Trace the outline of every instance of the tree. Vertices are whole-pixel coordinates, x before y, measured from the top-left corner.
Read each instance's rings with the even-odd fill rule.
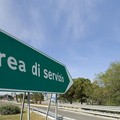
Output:
[[[18,94],[16,96],[16,100],[22,102],[23,98],[23,93]],[[27,94],[25,94],[25,100],[27,100]]]
[[[70,102],[71,105],[74,100],[75,90],[75,88],[74,83],[70,88],[65,94],[59,95],[59,99],[65,102],[68,102],[66,101]]]
[[[37,105],[38,100],[41,105],[42,100],[43,102],[44,96],[41,94],[43,93],[33,93],[32,95],[32,99]]]
[[[78,78],[73,80],[74,82],[70,89],[63,95],[60,95],[60,99],[68,101],[72,104],[73,101],[77,101],[81,102],[81,104],[86,101],[89,96],[90,89],[91,85],[91,83],[89,79],[82,78]]]
[[[75,100],[79,100],[77,101],[81,102],[82,105],[84,101],[85,102],[89,96],[90,92],[91,85],[91,81],[88,79],[82,78],[78,78],[76,79],[75,80],[75,93],[74,97],[75,95]]]
[[[21,102],[23,98],[23,94],[19,93],[21,94],[16,95],[17,99],[18,102],[18,98],[20,102]]]
[[[92,84],[90,98],[92,103],[90,104],[95,104],[93,103],[100,105],[104,104],[105,103],[105,99],[107,94],[107,92],[105,88],[105,87],[100,86],[98,82],[99,81],[94,81]]]
[[[110,64],[109,68],[103,73],[98,74],[97,77],[96,81],[99,83],[102,83],[98,85],[102,88],[104,88],[104,94],[106,94],[105,98],[104,99],[105,103],[109,105],[120,105],[120,62],[112,62],[114,63]]]
[[[44,97],[42,93],[39,93],[39,101],[40,105],[41,103],[44,99]]]

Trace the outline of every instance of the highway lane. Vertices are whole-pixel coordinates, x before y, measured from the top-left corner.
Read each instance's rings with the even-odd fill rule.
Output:
[[[77,120],[110,120],[111,118],[97,117],[93,115],[88,114],[84,114],[80,112],[79,113],[77,112],[68,111],[64,109],[59,109],[58,112],[59,115],[63,116]],[[11,104],[9,103],[13,104],[17,104],[9,101],[7,102],[0,101],[1,104]],[[41,106],[38,107],[38,104],[37,107],[35,106],[37,108],[44,109],[42,110],[47,110],[47,107],[43,106],[45,107]],[[54,111],[54,107],[51,106],[51,107],[50,111],[54,113],[55,109]],[[33,104],[32,106],[34,106]],[[115,118],[114,120],[116,120]]]
[[[95,116],[89,114],[85,114],[80,112],[78,113],[79,112],[74,112],[60,109],[59,108],[58,113],[59,115],[73,119],[78,120],[110,120],[110,118],[107,118]],[[36,107],[44,110],[48,110],[47,109],[46,107],[39,106],[41,107]],[[51,107],[50,111],[54,113],[55,112],[54,107]]]

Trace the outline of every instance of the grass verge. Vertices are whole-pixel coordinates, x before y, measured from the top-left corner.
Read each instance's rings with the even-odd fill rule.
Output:
[[[0,115],[0,120],[20,120],[20,114],[16,114],[18,115]],[[45,117],[41,115],[39,115],[33,112],[31,112],[30,116],[30,120],[45,120]],[[23,120],[27,120],[27,112],[24,112],[23,116]]]

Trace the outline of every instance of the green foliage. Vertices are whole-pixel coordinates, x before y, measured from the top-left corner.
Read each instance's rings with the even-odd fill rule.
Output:
[[[0,109],[0,114],[3,115],[7,115],[16,114],[20,113],[20,108],[18,106],[10,105],[3,105],[5,106],[1,106]]]
[[[81,104],[86,101],[89,96],[90,92],[89,94],[90,91],[91,83],[89,79],[81,78],[76,78],[78,79],[74,79],[74,83],[71,87],[64,95],[60,95],[59,99],[66,101],[68,101],[72,104],[73,101],[77,101],[81,102]]]
[[[33,102],[37,104],[38,100],[41,105],[41,103],[44,99],[44,97],[42,93],[33,93],[32,96],[32,100],[35,101]]]
[[[104,87],[100,87],[95,80],[92,84],[91,92],[90,97],[90,98],[92,101],[91,105],[92,104],[96,104],[101,105],[105,103],[105,100],[107,93],[106,89]]]
[[[120,62],[116,62],[112,63],[108,69],[103,73],[98,74],[96,78],[96,82],[95,80],[96,84],[100,87],[96,89],[95,90],[99,91],[94,95],[93,95],[94,97],[92,98],[95,98],[95,95],[98,94],[99,94],[98,100],[99,99],[101,99],[101,103],[107,105],[120,105]],[[101,93],[98,92],[102,91],[101,92]]]
[[[107,105],[120,105],[120,62],[113,62],[110,66],[104,73],[100,73],[96,75],[96,78],[92,84],[89,79],[81,78],[74,79],[74,83],[68,91],[64,95],[60,95],[60,97],[59,97],[61,100],[68,101],[71,103],[75,101],[77,101],[81,102],[81,105],[84,102],[89,102],[89,104]]]
[[[89,79],[81,78],[77,78],[79,79],[75,79],[75,100],[80,100],[78,101],[82,103],[81,104],[86,101],[90,94],[91,84],[90,80]]]

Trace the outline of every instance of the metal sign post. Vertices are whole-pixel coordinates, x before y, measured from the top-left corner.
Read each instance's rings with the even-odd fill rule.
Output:
[[[27,120],[30,120],[30,93],[28,91],[28,107],[27,116]]]
[[[22,120],[23,116],[24,105],[25,101],[25,97],[26,93],[23,94],[23,99],[21,109],[20,120]]]
[[[57,100],[57,95],[56,93],[55,104],[55,120],[57,120],[58,109]]]
[[[46,115],[46,120],[47,120],[48,115],[50,108],[52,96],[52,95],[51,93],[50,99],[48,105],[48,107]]]

